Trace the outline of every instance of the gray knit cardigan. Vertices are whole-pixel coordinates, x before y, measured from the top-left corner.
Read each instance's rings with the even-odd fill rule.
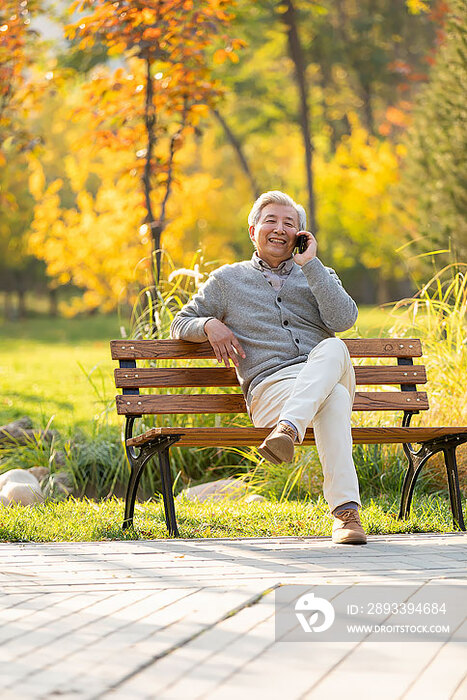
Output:
[[[203,343],[207,338],[203,327],[209,318],[217,318],[227,325],[239,340],[245,352],[245,360],[239,355],[238,379],[249,407],[251,390],[267,377],[286,366],[306,361],[308,354],[321,341],[353,326],[358,316],[357,305],[344,289],[334,269],[324,266],[316,256],[301,267],[295,263],[283,286],[279,291],[275,291],[260,271],[247,261],[222,266],[213,272],[199,290],[175,317],[171,325],[171,338]]]

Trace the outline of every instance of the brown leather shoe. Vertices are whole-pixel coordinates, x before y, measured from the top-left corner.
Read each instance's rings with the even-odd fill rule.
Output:
[[[266,459],[271,462],[277,464],[292,461],[294,454],[294,448],[295,432],[293,428],[287,424],[280,422],[258,448],[259,453]]]
[[[336,544],[367,544],[367,538],[360,521],[359,514],[357,509],[347,509],[334,516],[334,520],[332,532],[332,542]]]

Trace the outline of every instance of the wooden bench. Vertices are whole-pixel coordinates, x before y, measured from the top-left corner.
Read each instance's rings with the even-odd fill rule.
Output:
[[[246,413],[243,393],[198,394],[174,393],[169,390],[196,387],[239,387],[234,368],[180,366],[167,368],[157,367],[156,362],[162,360],[216,359],[209,343],[193,343],[175,340],[113,340],[111,344],[112,358],[119,361],[120,368],[115,370],[116,387],[123,390],[116,398],[118,414],[126,416],[125,445],[131,470],[125,505],[124,528],[132,525],[136,493],[142,472],[148,461],[157,455],[159,462],[167,527],[171,535],[179,536],[175,513],[169,457],[171,445],[203,447],[258,446],[269,432],[270,428],[239,427],[179,427],[175,418],[172,427],[155,427],[138,436],[133,434],[135,420],[143,415],[168,414]],[[353,411],[403,411],[402,427],[356,427],[352,429],[353,444],[386,444],[401,443],[409,462],[402,489],[399,518],[408,518],[416,480],[423,466],[432,455],[443,451],[447,475],[453,520],[456,527],[465,531],[456,460],[456,448],[467,441],[467,427],[409,427],[412,416],[429,408],[427,394],[416,387],[427,382],[425,366],[413,363],[413,359],[422,356],[421,340],[417,339],[348,339],[344,340],[353,358],[397,358],[397,365],[359,366],[355,368],[357,386],[398,386],[401,390],[356,392]],[[303,445],[314,445],[313,429],[308,429]],[[140,394],[140,389],[163,388],[167,393]],[[137,367],[136,360],[154,361],[150,367]],[[411,443],[420,444],[416,451]]]

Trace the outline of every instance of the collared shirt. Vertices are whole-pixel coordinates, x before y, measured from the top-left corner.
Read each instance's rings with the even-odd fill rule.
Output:
[[[294,264],[293,257],[281,262],[277,267],[273,268],[266,262],[259,257],[255,250],[251,259],[252,264],[255,268],[260,270],[266,279],[271,285],[275,291],[279,291],[292,270]]]

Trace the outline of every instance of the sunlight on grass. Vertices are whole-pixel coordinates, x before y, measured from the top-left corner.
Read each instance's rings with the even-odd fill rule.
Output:
[[[113,498],[96,503],[85,499],[79,500],[71,499],[58,503],[51,502],[30,507],[18,506],[0,506],[0,541],[28,542],[89,541],[125,539],[153,539],[168,538],[162,503],[158,501],[137,504],[135,512],[135,529],[121,530],[124,508],[123,501]],[[330,536],[332,521],[325,501],[320,496],[316,501],[301,502],[285,501],[281,503],[275,502],[245,503],[226,500],[197,503],[183,501],[177,504],[177,516],[181,537],[186,538],[239,537]],[[426,496],[417,500],[410,518],[405,521],[397,520],[398,505],[396,500],[386,499],[370,500],[361,510],[362,522],[369,534],[424,532],[452,532],[452,520],[448,501]]]

